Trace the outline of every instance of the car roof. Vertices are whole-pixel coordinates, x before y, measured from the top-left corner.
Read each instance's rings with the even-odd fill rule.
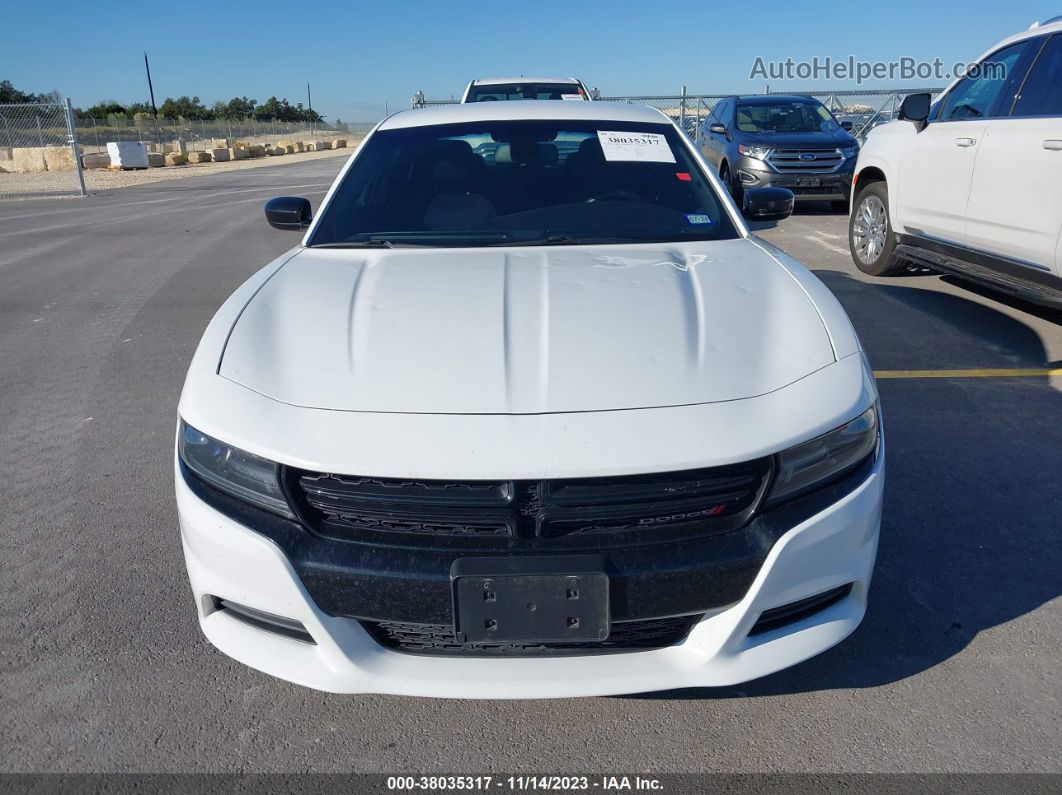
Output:
[[[1056,17],[1044,23],[1035,23],[1026,30],[1014,34],[1002,40],[993,46],[980,57],[982,58],[1009,44],[1022,40],[1052,33],[1056,33],[1062,31],[1062,19]]]
[[[818,101],[812,96],[804,94],[757,94],[755,95],[737,95],[734,98],[748,104],[767,104],[778,101]]]
[[[553,83],[579,85],[580,81],[572,77],[533,77],[522,76],[518,77],[477,79],[472,81],[472,85],[481,86],[490,85],[520,83]]]
[[[384,120],[378,129],[383,130],[478,121],[540,120],[581,120],[637,123],[672,124],[672,120],[660,111],[652,107],[622,103],[596,102],[553,102],[518,101],[514,102],[480,102],[445,105],[401,111]]]
[[[1004,47],[1022,40],[1062,32],[1062,18],[1054,17],[1043,23],[1035,22],[1026,30],[1014,34],[998,42],[980,55],[972,62],[977,63]],[[946,93],[963,78],[956,75],[940,94]]]

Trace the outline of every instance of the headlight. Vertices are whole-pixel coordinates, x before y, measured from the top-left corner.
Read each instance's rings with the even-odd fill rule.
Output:
[[[740,154],[757,159],[762,160],[766,159],[771,150],[770,148],[761,146],[749,146],[740,143],[738,149]]]
[[[194,474],[221,491],[265,509],[290,518],[295,518],[285,498],[279,482],[278,467],[276,463],[222,443],[204,434],[182,421],[179,429],[178,452],[181,460]]]
[[[845,158],[849,158],[857,155],[859,150],[858,144],[853,144],[853,145],[841,147],[841,152]]]
[[[779,454],[777,472],[769,498],[770,502],[776,504],[816,489],[854,469],[874,451],[878,442],[879,428],[878,407],[875,405],[853,420],[832,431]]]

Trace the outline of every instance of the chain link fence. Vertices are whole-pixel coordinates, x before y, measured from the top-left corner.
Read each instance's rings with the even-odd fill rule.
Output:
[[[66,101],[62,103],[34,103],[0,104],[0,196],[18,197],[28,195],[85,195],[85,187],[70,103]],[[47,173],[43,179],[35,182],[33,188],[27,190],[24,183],[14,175],[31,172]]]
[[[312,141],[333,139],[342,134],[363,135],[374,126],[375,122],[361,122],[333,124],[325,123],[263,121],[252,118],[203,120],[182,118],[154,118],[146,114],[138,114],[134,116],[112,115],[102,119],[79,115],[74,121],[76,134],[82,150],[89,153],[103,153],[108,142],[143,142],[161,147],[182,140],[189,151],[210,149],[214,140],[222,139],[274,145],[283,140],[296,141]]]
[[[814,97],[823,103],[835,116],[840,123],[851,122],[852,134],[861,141],[875,127],[895,119],[903,100],[907,95],[917,93],[929,93],[935,96],[941,92],[942,88],[912,88],[908,89],[890,89],[827,91],[801,91],[792,93]],[[684,92],[676,95],[660,96],[628,96],[600,97],[599,101],[649,105],[658,109],[671,118],[692,137],[696,137],[696,132],[702,121],[708,117],[719,100],[732,94],[706,95],[691,95]]]
[[[879,125],[895,119],[903,99],[910,94],[925,92],[937,96],[942,88],[904,88],[890,89],[823,91],[796,91],[792,93],[816,97],[833,112],[839,122],[851,122],[853,135],[862,141],[870,130]],[[674,95],[600,96],[596,101],[648,105],[656,108],[671,118],[693,138],[701,122],[710,115],[719,99],[735,94],[687,94],[684,86],[682,92]],[[457,99],[441,100],[424,99],[419,91],[411,103],[414,108],[453,104],[458,103]]]
[[[145,113],[131,116],[113,115],[103,119],[76,115],[68,100],[61,103],[0,104],[0,198],[21,198],[86,194],[83,167],[103,168],[109,160],[89,159],[95,155],[106,155],[108,143],[143,142],[155,153],[186,152],[232,146],[235,142],[276,146],[282,141],[307,143],[347,137],[349,147],[375,126],[375,122],[327,123],[264,121],[252,118],[203,120],[155,118]],[[221,138],[233,142],[223,144]]]

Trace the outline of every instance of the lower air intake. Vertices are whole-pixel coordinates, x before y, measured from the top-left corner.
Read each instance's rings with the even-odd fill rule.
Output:
[[[456,655],[477,656],[550,656],[599,654],[650,650],[674,645],[684,640],[701,615],[683,617],[617,622],[612,624],[609,638],[605,640],[560,644],[516,643],[494,644],[463,644],[455,640],[453,625],[361,621],[363,626],[382,646],[406,653],[442,656]]]

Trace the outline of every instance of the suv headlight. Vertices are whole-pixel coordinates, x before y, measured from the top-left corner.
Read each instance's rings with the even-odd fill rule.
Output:
[[[739,144],[738,150],[741,155],[761,160],[764,160],[769,154],[771,150],[770,148],[762,146],[752,146],[741,144]]]
[[[181,460],[193,473],[212,486],[230,495],[289,518],[295,517],[288,504],[280,485],[278,464],[268,460],[225,444],[199,431],[181,420],[178,441],[178,453]]]
[[[857,155],[859,151],[858,143],[841,147],[840,151],[845,158],[849,158]]]
[[[879,410],[876,404],[855,419],[823,435],[784,451],[778,455],[778,467],[769,497],[769,503],[777,504],[811,491],[839,478],[858,467],[877,447],[879,436]]]

